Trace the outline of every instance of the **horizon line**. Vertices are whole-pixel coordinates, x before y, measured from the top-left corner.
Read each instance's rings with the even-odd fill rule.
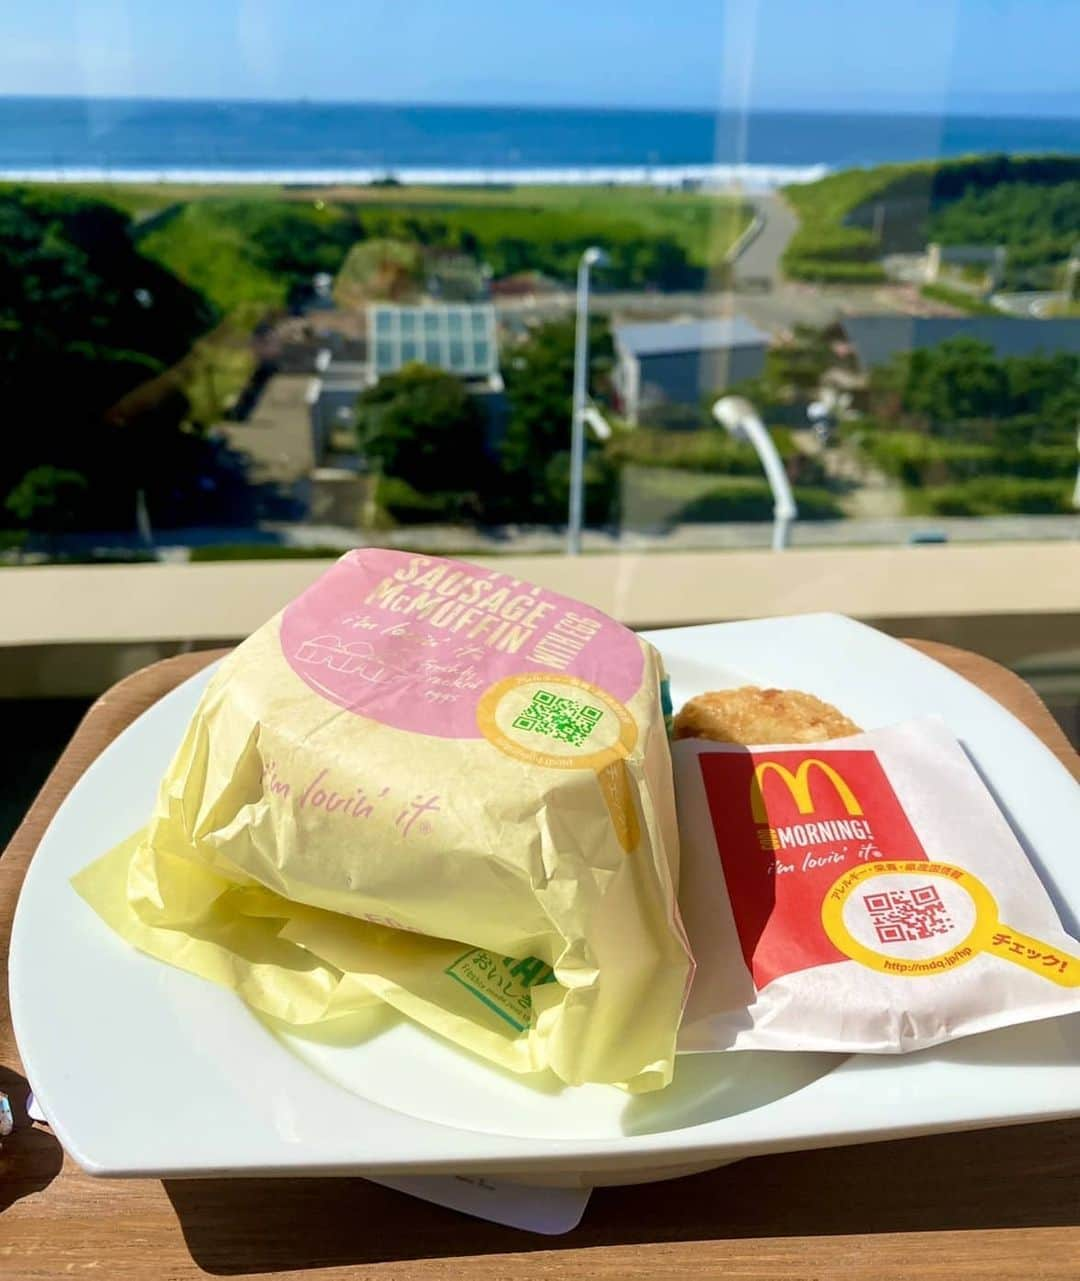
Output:
[[[741,114],[799,114],[823,116],[842,116],[856,114],[872,117],[908,116],[926,118],[1020,119],[1080,123],[1080,115],[1048,111],[954,108],[882,107],[868,109],[851,106],[775,105],[761,104],[744,110],[723,104],[711,105],[641,104],[550,102],[502,102],[320,98],[303,95],[292,97],[211,96],[167,94],[48,92],[0,93],[0,101],[132,102],[177,104],[340,107],[528,112],[533,111],[708,115]],[[1061,96],[1078,96],[1064,91]]]

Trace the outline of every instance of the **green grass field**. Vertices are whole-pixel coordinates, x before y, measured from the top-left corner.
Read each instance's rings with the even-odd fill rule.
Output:
[[[747,205],[733,197],[632,187],[523,186],[510,188],[385,186],[312,188],[230,186],[71,184],[65,190],[113,204],[133,217],[141,250],[202,291],[225,314],[249,302],[271,308],[283,306],[291,286],[313,270],[336,271],[353,241],[373,234],[465,249],[490,262],[497,275],[534,266],[566,280],[584,245],[594,241],[612,251],[611,283],[632,289],[658,282],[675,288],[716,268],[753,217]]]
[[[213,204],[197,202],[183,207],[167,225],[152,231],[140,240],[140,251],[162,264],[187,283],[201,291],[222,312],[227,314],[246,304],[260,304],[271,307],[283,306],[286,298],[287,283],[259,265],[252,252],[243,229],[217,216]]]

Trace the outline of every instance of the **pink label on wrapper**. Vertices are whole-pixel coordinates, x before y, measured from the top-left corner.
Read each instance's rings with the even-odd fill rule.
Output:
[[[480,737],[476,705],[486,689],[506,677],[526,673],[574,676],[589,681],[624,703],[640,688],[644,660],[641,645],[632,633],[595,609],[503,574],[465,563],[378,549],[351,552],[283,611],[280,635],[284,656],[298,677],[333,703],[394,728],[448,738]]]

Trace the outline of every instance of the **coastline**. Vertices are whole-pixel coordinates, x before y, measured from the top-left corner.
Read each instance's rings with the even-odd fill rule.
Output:
[[[63,184],[193,185],[198,186],[235,185],[301,187],[358,186],[391,180],[404,185],[439,186],[635,186],[665,188],[692,186],[713,190],[768,192],[786,184],[815,182],[830,171],[827,165],[736,164],[644,165],[597,166],[461,168],[387,165],[366,167],[240,169],[127,167],[37,167],[0,169],[0,181]]]

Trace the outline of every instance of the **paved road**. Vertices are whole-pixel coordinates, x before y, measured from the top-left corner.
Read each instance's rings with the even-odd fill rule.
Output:
[[[798,226],[798,220],[786,202],[777,194],[754,196],[750,202],[760,223],[760,228],[735,258],[735,273],[737,278],[766,278],[775,283],[781,279],[780,259]]]
[[[677,293],[615,292],[590,294],[590,308],[593,312],[623,319],[670,319],[690,317],[713,317],[733,311],[767,332],[778,333],[800,323],[818,327],[829,324],[844,312],[899,312],[907,315],[912,309],[906,300],[881,287],[838,287],[779,281],[769,293],[743,293],[717,289]],[[517,302],[497,304],[499,313],[503,318],[524,320],[555,319],[573,314],[573,297],[561,295],[531,304]]]

